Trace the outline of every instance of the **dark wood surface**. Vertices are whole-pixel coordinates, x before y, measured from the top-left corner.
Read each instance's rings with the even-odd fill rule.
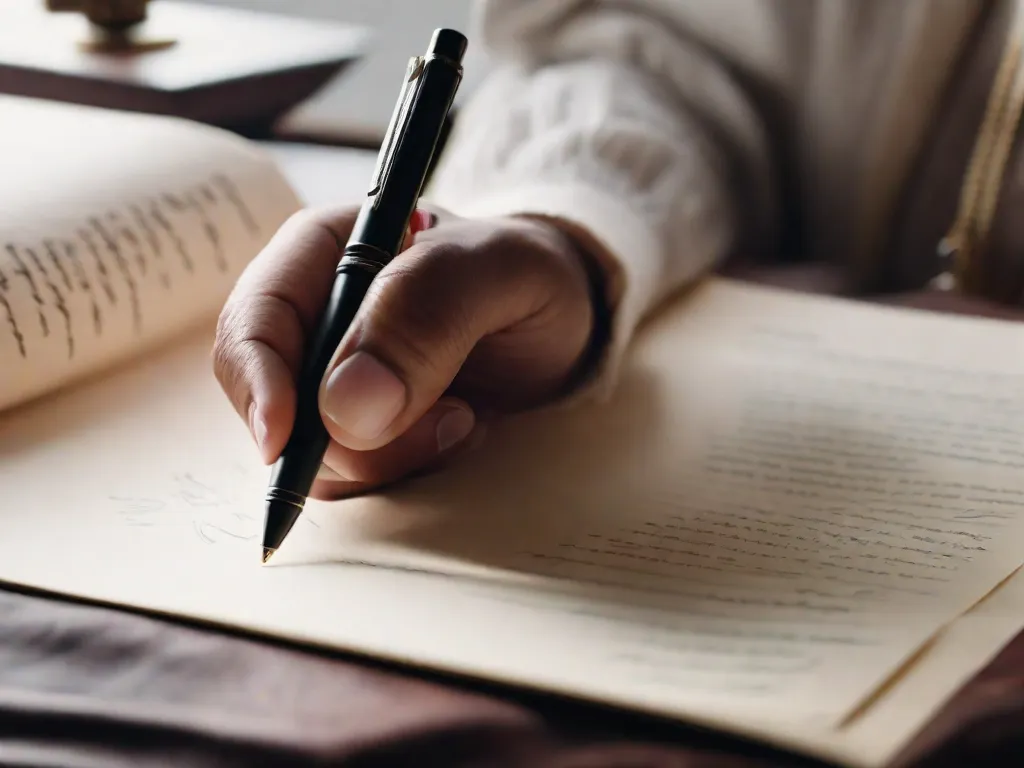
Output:
[[[41,2],[3,0],[0,4],[0,92],[120,109],[174,115],[225,127],[250,136],[267,136],[280,118],[321,89],[362,55],[369,40],[367,31],[354,26],[163,0],[151,4],[147,26],[153,36],[173,38],[175,44],[165,49],[129,54],[96,53],[79,46],[87,31],[84,18],[76,14],[48,13]]]

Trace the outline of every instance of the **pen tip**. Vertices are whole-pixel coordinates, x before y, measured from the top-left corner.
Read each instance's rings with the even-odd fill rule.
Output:
[[[268,499],[262,541],[263,560],[265,564],[270,556],[279,549],[291,529],[302,513],[302,506],[289,498],[281,498],[273,497]],[[276,493],[282,493],[275,489],[271,489]]]

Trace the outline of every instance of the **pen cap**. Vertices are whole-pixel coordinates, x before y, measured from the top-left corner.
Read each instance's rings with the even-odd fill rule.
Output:
[[[434,31],[428,49],[427,56],[434,55],[446,58],[460,65],[467,47],[468,42],[466,37],[453,29],[439,28]]]
[[[426,53],[410,60],[394,112],[379,153],[366,204],[362,207],[345,248],[372,249],[381,254],[385,263],[399,253],[411,216],[421,192],[463,72],[461,60],[468,45],[465,37],[457,31],[441,28],[434,31]],[[343,257],[337,269],[346,262]]]

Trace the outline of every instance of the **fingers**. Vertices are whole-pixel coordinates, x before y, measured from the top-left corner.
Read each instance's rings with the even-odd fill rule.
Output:
[[[377,276],[321,387],[320,405],[324,421],[333,439],[347,448],[363,451],[380,449],[412,427],[443,396],[478,341],[539,312],[550,299],[551,281],[545,280],[542,251],[536,244],[516,241],[529,237],[528,230],[502,229],[461,221],[451,224],[441,224],[418,238],[415,244]]]
[[[274,461],[284,446],[292,426],[295,410],[295,383],[302,361],[305,341],[319,319],[330,290],[335,269],[359,211],[355,207],[342,207],[299,212],[288,220],[242,274],[221,312],[213,352],[214,371],[225,393],[248,425],[265,463]],[[417,233],[431,224],[435,216],[418,210],[414,215],[404,243],[409,246]]]
[[[350,207],[320,211],[305,211],[290,218],[242,273],[220,315],[213,352],[214,372],[235,409],[248,424],[264,460],[269,463],[279,454],[290,432],[295,410],[294,382],[301,364],[305,338],[313,327],[327,299],[333,273],[358,211]]]
[[[318,405],[333,442],[324,464],[338,476],[319,479],[314,495],[337,495],[342,488],[386,483],[443,461],[478,432],[482,414],[469,407],[492,407],[504,397],[528,401],[551,388],[570,368],[589,335],[589,297],[576,260],[566,255],[564,243],[537,226],[464,220],[450,215],[415,214],[403,253],[378,274],[322,382]],[[299,213],[285,224],[240,277],[220,316],[213,353],[214,370],[224,391],[249,427],[265,462],[275,461],[289,436],[295,413],[295,387],[307,339],[322,313],[342,251],[358,213],[354,208]],[[563,318],[570,306],[574,321]]]
[[[336,498],[358,492],[368,487],[378,487],[440,465],[462,451],[464,447],[474,442],[483,425],[477,423],[472,410],[461,400],[446,397],[441,399],[407,430],[387,445],[373,451],[354,451],[332,442],[327,451],[313,494],[318,498]]]

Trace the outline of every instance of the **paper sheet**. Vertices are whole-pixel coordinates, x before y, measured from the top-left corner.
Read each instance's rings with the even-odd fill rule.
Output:
[[[826,738],[828,751],[839,758],[869,764],[881,764],[898,753],[902,756],[908,735],[924,727],[943,705],[1012,639],[1020,628],[1024,595],[1024,572],[1018,571],[977,606],[944,630],[920,656],[906,674],[859,717]]]
[[[0,410],[66,384],[141,351],[215,316],[242,269],[300,203],[265,151],[226,132],[175,119],[120,112],[0,95],[0,361]]]
[[[331,505],[314,503],[270,568],[260,568],[258,546],[266,477],[244,427],[219,392],[208,367],[209,334],[109,378],[9,415],[0,429],[0,481],[5,531],[0,543],[0,580],[169,613],[669,714],[858,765],[880,765],[950,692],[1020,628],[1021,618],[1000,613],[978,647],[963,646],[954,663],[930,670],[933,695],[909,696],[896,719],[848,718],[930,639],[1013,572],[1021,562],[1024,413],[1019,402],[1024,365],[1017,326],[849,304],[714,281],[672,307],[641,334],[613,404],[536,413],[501,426],[482,449],[451,470],[378,495]]]

